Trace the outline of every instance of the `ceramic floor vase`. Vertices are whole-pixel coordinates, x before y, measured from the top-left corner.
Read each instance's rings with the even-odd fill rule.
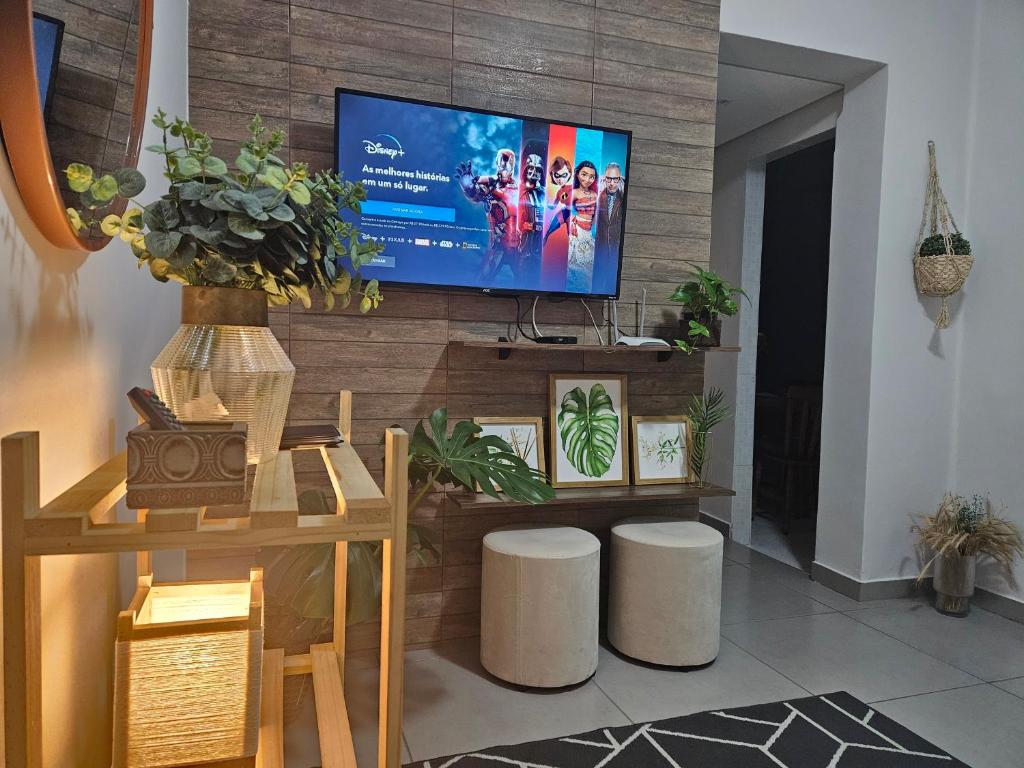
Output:
[[[296,369],[269,328],[266,294],[259,290],[185,285],[182,294],[182,324],[152,364],[151,371],[156,393],[182,421],[220,420],[246,423],[248,432],[246,450],[248,463],[257,463],[272,458],[278,452]]]

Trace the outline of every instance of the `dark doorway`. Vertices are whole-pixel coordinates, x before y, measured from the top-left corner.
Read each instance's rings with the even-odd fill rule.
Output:
[[[817,508],[821,410],[829,256],[834,137],[768,163],[766,167],[760,294],[754,441],[755,457],[751,545],[757,550],[809,571],[814,551],[814,539]]]

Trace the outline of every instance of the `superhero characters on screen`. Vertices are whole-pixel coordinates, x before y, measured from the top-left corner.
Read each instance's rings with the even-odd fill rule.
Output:
[[[482,205],[487,219],[489,235],[487,247],[481,270],[481,279],[490,280],[507,263],[515,274],[520,234],[516,223],[518,215],[518,189],[515,178],[516,153],[510,149],[502,148],[496,152],[494,176],[474,175],[472,162],[463,162],[458,165],[456,178],[464,195],[471,201]]]
[[[458,163],[455,180],[466,199],[480,206],[488,232],[479,269],[479,278],[489,285],[542,287],[547,272],[554,274],[553,283],[568,292],[586,293],[598,288],[594,274],[608,274],[613,284],[599,286],[603,292],[614,292],[614,277],[617,273],[624,208],[624,178],[625,144],[608,149],[600,131],[562,127],[566,133],[557,144],[547,138],[548,125],[524,123],[523,136],[518,150],[501,145],[495,152],[493,174],[478,174],[471,160]],[[555,243],[552,236],[561,231]],[[603,173],[598,170],[603,159]]]
[[[544,161],[544,147],[535,143],[530,143],[526,145],[520,185],[518,223],[520,236],[517,267],[514,271],[517,278],[522,276],[529,280],[534,280],[539,273],[545,210]]]

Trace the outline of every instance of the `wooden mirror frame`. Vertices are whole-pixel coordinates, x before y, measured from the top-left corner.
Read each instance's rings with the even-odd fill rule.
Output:
[[[49,147],[35,69],[31,0],[0,0],[0,23],[5,31],[3,46],[5,75],[0,80],[0,125],[7,154],[21,197],[30,216],[45,237],[56,247],[77,251],[97,251],[109,243],[110,237],[82,238],[74,231],[69,221]],[[139,34],[132,110],[124,166],[135,167],[138,163],[146,116],[153,27],[153,0],[139,0]],[[120,201],[110,209],[112,213],[123,214],[128,201]]]

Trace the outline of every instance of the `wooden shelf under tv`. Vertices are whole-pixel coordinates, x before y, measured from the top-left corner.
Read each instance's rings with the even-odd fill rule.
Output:
[[[566,508],[605,507],[638,507],[648,504],[662,504],[674,502],[691,501],[706,497],[736,496],[735,490],[710,484],[703,486],[676,483],[659,485],[584,487],[555,489],[555,498],[541,505],[534,505],[509,499],[503,495],[501,499],[495,499],[483,493],[457,492],[449,493],[446,498],[465,512],[481,512],[539,506]]]
[[[678,347],[609,345],[593,344],[548,344],[527,342],[450,340],[447,344],[454,347],[493,349],[497,351],[499,360],[508,359],[514,351],[533,352],[575,352],[613,354],[656,354],[658,362],[665,362],[675,354],[687,354]],[[694,351],[698,353],[725,352],[740,352],[740,346],[719,346],[717,347],[696,347]]]

